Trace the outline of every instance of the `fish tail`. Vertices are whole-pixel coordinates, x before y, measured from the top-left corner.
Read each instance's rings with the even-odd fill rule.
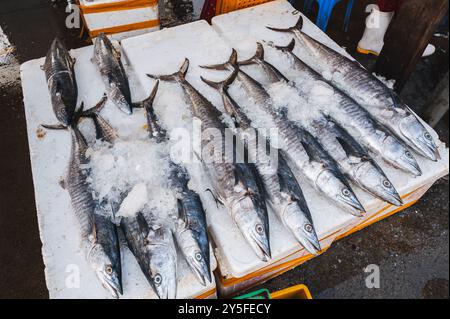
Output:
[[[238,68],[237,57],[237,53],[235,49],[232,49],[232,52],[229,58],[225,63],[212,65],[204,65],[200,66],[201,68],[217,70],[223,70],[236,69]]]
[[[213,88],[221,92],[225,91],[228,87],[228,86],[232,84],[236,78],[238,71],[237,69],[234,69],[232,73],[224,80],[220,82],[216,82],[208,80],[201,76],[201,80]]]
[[[79,118],[77,119],[74,120],[78,120],[83,117],[95,117],[99,116],[99,112],[102,110],[105,105],[107,100],[107,96],[105,92],[102,97],[98,103],[93,107],[87,110],[80,112],[82,113],[78,112],[77,111]]]
[[[178,71],[172,74],[168,75],[159,75],[147,74],[148,77],[153,79],[170,82],[180,82],[185,80],[185,77],[189,67],[189,59],[185,58],[185,59],[182,65]]]
[[[284,46],[277,46],[272,44],[268,44],[271,46],[276,49],[286,53],[291,52],[292,52],[295,46],[295,39],[292,39],[288,45]]]
[[[260,61],[264,60],[264,50],[263,45],[259,42],[257,42],[257,48],[255,53],[250,59],[239,62],[238,61],[239,66],[244,65],[249,65],[257,63]]]
[[[287,28],[278,28],[267,26],[265,27],[267,28],[274,31],[279,32],[291,32],[297,30],[301,31],[303,27],[303,18],[304,17],[300,16],[297,22],[294,26]]]

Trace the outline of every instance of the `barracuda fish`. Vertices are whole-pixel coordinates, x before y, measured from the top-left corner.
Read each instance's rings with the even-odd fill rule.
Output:
[[[322,75],[326,77],[328,81],[348,95],[366,109],[371,115],[396,134],[419,154],[431,160],[436,161],[440,158],[438,149],[431,135],[420,121],[405,103],[401,101],[398,95],[386,86],[377,78],[357,63],[347,58],[302,32],[304,18],[300,17],[296,25],[285,29],[267,27],[274,31],[293,33],[302,47],[299,58],[305,61],[310,61],[309,66]]]
[[[207,233],[206,215],[200,198],[198,194],[187,187],[190,179],[189,175],[185,168],[177,164],[171,163],[171,173],[168,181],[177,193],[178,218],[176,222],[174,234],[179,247],[185,258],[190,268],[202,285],[206,286],[207,282],[212,282],[210,267],[210,256],[209,241]],[[157,143],[164,142],[167,138],[166,132],[161,126],[153,108],[153,101],[156,95],[160,81],[157,81],[150,97],[142,103],[146,111],[148,129],[150,138],[155,139]]]
[[[132,108],[133,104],[131,100],[131,94],[127,76],[121,61],[121,56],[120,52],[116,50],[105,34],[101,33],[96,39],[94,45],[94,55],[92,61],[97,65],[104,83],[108,97],[120,110],[127,114],[132,114]]]
[[[41,69],[45,71],[48,88],[50,93],[51,101],[54,113],[58,121],[67,127],[72,121],[76,107],[78,90],[74,70],[75,59],[71,57],[68,51],[57,37],[53,42],[49,51],[46,57],[45,62]]]
[[[72,146],[67,176],[65,180],[65,184],[70,196],[72,206],[80,227],[80,232],[83,246],[85,250],[88,263],[95,272],[103,286],[110,292],[113,297],[118,298],[122,292],[120,250],[116,227],[113,222],[102,214],[99,210],[103,210],[105,208],[93,198],[93,191],[87,180],[89,176],[89,170],[85,168],[89,160],[86,154],[88,147],[87,143],[84,137],[77,127],[78,119],[82,111],[82,107],[78,115],[76,114],[73,122],[70,126],[66,127],[62,125],[41,125],[48,129],[68,129],[71,134]],[[107,100],[103,99],[100,103],[104,103]]]
[[[321,250],[320,244],[313,225],[312,217],[302,191],[294,175],[287,164],[281,151],[278,149],[278,165],[275,171],[269,167],[271,164],[261,159],[258,155],[258,151],[252,147],[248,148],[249,155],[254,163],[263,182],[269,203],[280,219],[285,226],[309,253],[316,254]],[[227,79],[222,82],[215,82],[207,80],[202,77],[203,81],[212,87],[218,90],[221,95],[224,107],[226,113],[233,117],[237,127],[244,132],[252,128],[250,120],[230,95],[228,91],[229,85],[233,82],[237,75],[236,69]],[[256,136],[250,134],[247,136],[241,136],[241,140],[247,140],[247,144],[253,145],[257,145]]]
[[[260,83],[253,79],[248,74],[241,70],[237,64],[237,54],[234,48],[228,62],[222,64],[207,66],[203,66],[204,68],[221,70],[228,69],[233,69],[237,70],[237,79],[248,95],[256,105],[263,108],[272,119],[277,129],[282,142],[282,148],[288,162],[298,169],[316,189],[330,199],[336,204],[352,214],[356,216],[361,216],[366,212],[347,182],[340,172],[335,162],[326,152],[312,135],[300,126],[286,118],[286,116],[274,109],[272,100],[270,96]]]
[[[307,113],[311,116],[301,118],[301,124],[313,135],[336,162],[344,174],[362,188],[377,197],[397,206],[402,206],[402,200],[393,186],[382,170],[369,155],[352,136],[333,120],[319,111],[312,109]],[[286,82],[287,80],[274,66],[264,60],[264,50],[261,44],[257,42],[257,50],[255,56],[238,64],[243,65],[256,64],[260,65],[271,83]],[[309,93],[302,92],[299,89],[299,95],[306,95]],[[316,77],[309,77],[307,79],[316,80]],[[308,108],[315,104],[307,104]],[[303,108],[303,105],[298,105],[298,108]],[[319,76],[315,73],[311,75]],[[324,85],[328,86],[325,82]]]
[[[415,176],[420,176],[422,172],[415,158],[408,148],[387,129],[376,121],[368,112],[346,95],[332,86],[326,83],[320,75],[303,62],[292,52],[295,45],[295,40],[293,40],[285,47],[271,45],[277,49],[285,53],[293,59],[294,67],[302,77],[311,79],[322,86],[331,93],[332,97],[327,105],[321,106],[327,108],[319,110],[320,112],[327,113],[353,136],[357,138],[358,142],[373,152],[379,155],[389,164]],[[311,92],[303,86],[297,86],[298,89],[308,96]]]
[[[222,161],[203,162],[206,171],[212,182],[215,193],[215,199],[223,204],[228,210],[237,226],[247,242],[262,261],[268,261],[271,257],[269,239],[269,225],[266,205],[263,197],[261,184],[254,165],[234,163],[224,157],[226,153],[222,152]],[[184,78],[189,66],[189,61],[187,58],[178,72],[170,75],[148,75],[150,78],[173,82],[180,84],[191,107],[192,114],[202,120],[202,129],[216,129],[221,131],[222,137],[225,133],[225,126],[220,119],[221,113]],[[202,147],[212,142],[205,137],[202,141]]]

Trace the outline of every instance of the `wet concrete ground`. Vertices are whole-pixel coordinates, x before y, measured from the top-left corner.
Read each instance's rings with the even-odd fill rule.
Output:
[[[449,183],[447,177],[437,182],[423,198],[414,206],[337,242],[324,254],[291,271],[256,288],[266,288],[273,291],[300,283],[307,284],[315,298],[449,298],[449,244],[448,223]],[[26,127],[19,76],[18,64],[6,67],[0,65],[0,125],[2,132],[0,143],[0,277],[1,283],[0,298],[47,298],[48,294],[46,289],[34,199],[26,132]],[[0,9],[0,24],[16,49],[16,57],[19,63],[44,56],[53,38],[59,35],[69,48],[79,47],[87,44],[85,39],[78,37],[79,30],[67,30],[64,26],[64,6],[52,7],[48,0],[3,0]],[[403,98],[419,113],[428,96],[448,68],[448,39],[433,39],[439,46],[437,54],[421,61],[407,86],[402,93]],[[343,9],[343,3],[339,4],[330,22],[329,33],[337,42],[347,47],[352,54],[363,31],[364,6],[371,1],[355,1],[349,33],[341,32]],[[381,288],[377,289],[366,289],[364,268],[370,264],[380,265]],[[436,127],[441,139],[448,143],[448,114]],[[353,55],[367,65],[373,64],[374,59],[355,54]]]

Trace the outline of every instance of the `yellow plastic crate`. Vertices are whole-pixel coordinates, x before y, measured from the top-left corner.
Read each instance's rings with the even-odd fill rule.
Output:
[[[311,294],[307,286],[302,284],[294,286],[281,290],[277,292],[271,293],[271,299],[313,299]]]
[[[216,15],[227,13],[229,12],[254,6],[268,2],[273,0],[217,0],[216,9]]]

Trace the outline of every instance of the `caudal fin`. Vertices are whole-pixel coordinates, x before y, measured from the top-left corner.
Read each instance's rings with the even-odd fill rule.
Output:
[[[201,68],[219,70],[225,70],[236,69],[238,68],[237,57],[237,53],[235,49],[232,49],[232,52],[229,59],[225,63],[212,65],[202,65],[200,66]]]
[[[264,60],[264,49],[263,45],[259,42],[257,42],[257,48],[255,54],[249,59],[239,62],[238,61],[239,66],[244,65],[249,65],[257,63],[260,61]]]
[[[268,43],[268,45],[274,48],[283,52],[292,52],[295,46],[295,39],[292,39],[288,45],[284,46],[277,46],[272,43]]]
[[[103,95],[99,102],[93,107],[87,110],[86,110],[79,114],[80,117],[90,117],[97,116],[101,110],[102,110],[106,103],[107,99],[107,95],[105,94],[103,94]]]
[[[301,31],[303,27],[303,18],[304,17],[300,16],[297,22],[294,26],[287,28],[278,28],[267,26],[265,27],[267,28],[274,31],[279,32],[292,32],[296,30],[297,30]]]
[[[175,82],[179,82],[185,80],[185,77],[187,72],[189,68],[189,59],[185,58],[185,59],[182,65],[178,71],[172,74],[168,75],[159,75],[147,74],[147,76],[153,79],[158,79],[162,81]]]
[[[216,82],[208,80],[201,76],[201,80],[208,85],[222,93],[224,91],[228,88],[228,86],[232,84],[236,78],[238,71],[238,69],[234,69],[232,73],[223,81],[219,82]]]

